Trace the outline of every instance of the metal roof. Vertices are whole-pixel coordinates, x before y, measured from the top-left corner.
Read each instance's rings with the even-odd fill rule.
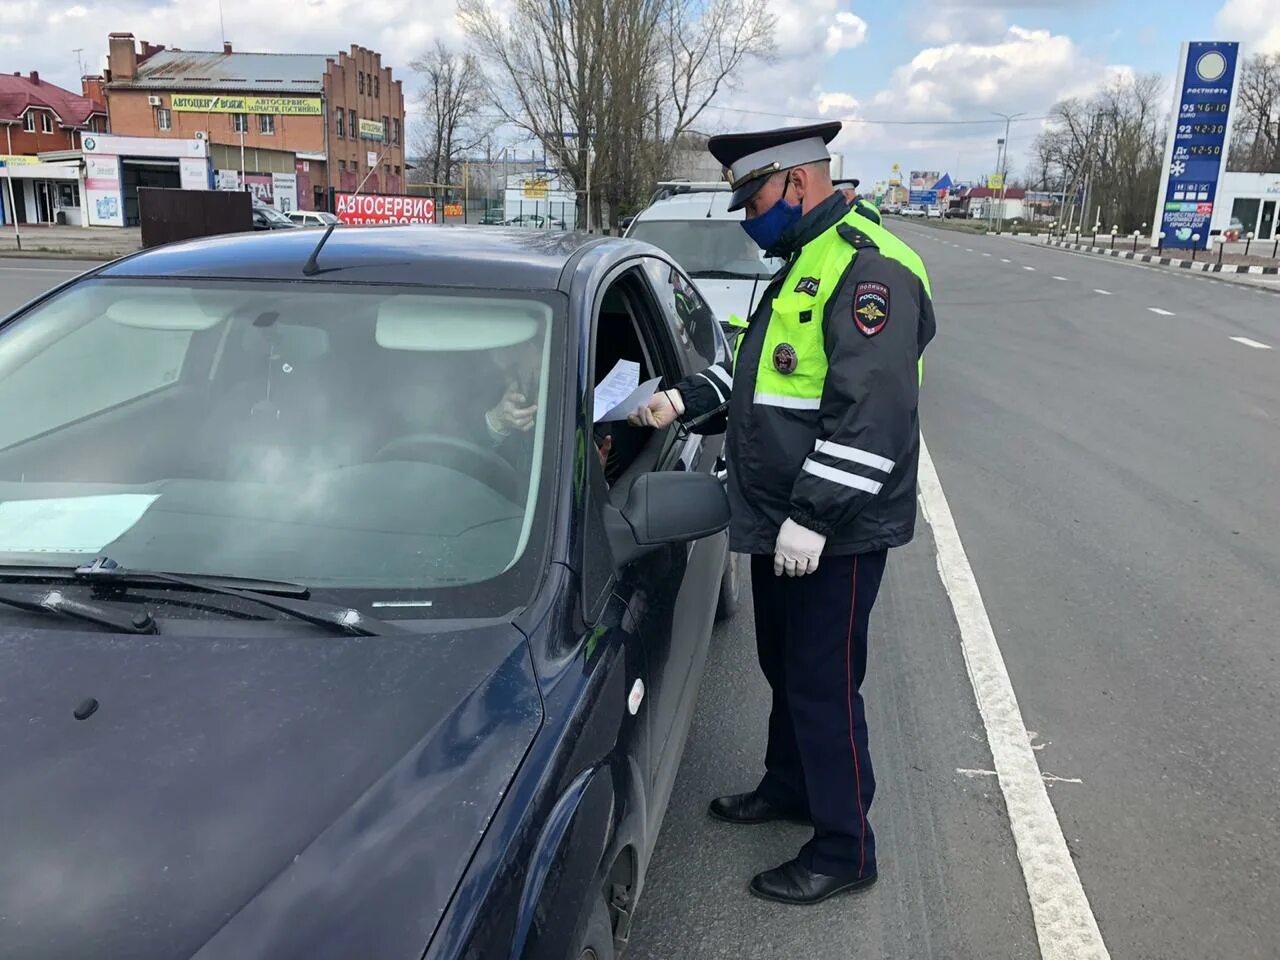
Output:
[[[110,86],[156,89],[251,91],[302,94],[318,94],[322,92],[322,79],[326,71],[328,56],[320,54],[232,53],[204,51],[164,50],[154,54],[139,64],[137,78],[130,81],[113,81]]]

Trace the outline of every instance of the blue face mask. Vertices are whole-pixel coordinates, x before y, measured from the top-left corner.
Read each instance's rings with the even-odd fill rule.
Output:
[[[776,246],[788,229],[795,225],[802,215],[802,205],[788,203],[785,198],[786,194],[785,190],[776,203],[762,214],[745,219],[742,223],[743,228],[753,241],[763,250],[768,251]]]

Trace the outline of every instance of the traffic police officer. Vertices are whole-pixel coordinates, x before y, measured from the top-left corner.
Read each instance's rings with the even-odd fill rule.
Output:
[[[876,881],[876,839],[867,818],[875,786],[860,688],[866,669],[868,622],[890,548],[908,543],[914,532],[919,439],[917,407],[921,354],[935,332],[928,277],[918,255],[832,187],[827,146],[840,130],[839,122],[806,127],[714,137],[708,145],[733,188],[730,210],[746,209],[745,230],[767,254],[786,259],[739,336],[733,365],[714,366],[655,395],[632,421],[662,428],[677,420],[704,433],[725,424],[733,551],[750,554],[759,661],[772,690],[764,776],[756,790],[711,801],[711,815],[741,825],[787,819],[813,825],[814,835],[794,859],[754,877],[750,890],[762,898],[805,905]]]

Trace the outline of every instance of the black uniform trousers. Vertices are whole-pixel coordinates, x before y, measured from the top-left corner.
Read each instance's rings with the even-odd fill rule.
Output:
[[[876,790],[863,703],[859,690],[866,673],[868,625],[885,567],[887,550],[855,555],[822,557],[816,573],[796,578],[774,575],[772,554],[752,556],[752,585],[759,661],[772,693],[764,776],[758,790],[772,804],[796,814],[810,816],[815,834],[800,852],[801,862],[819,874],[863,878],[876,872],[875,838],[867,817]]]

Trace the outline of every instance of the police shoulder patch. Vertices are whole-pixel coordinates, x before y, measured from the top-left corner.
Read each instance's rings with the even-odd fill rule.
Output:
[[[816,296],[818,292],[821,279],[813,277],[805,277],[800,280],[795,288],[795,292],[802,293],[812,296]]]
[[[888,321],[890,312],[890,291],[886,284],[874,281],[864,281],[857,284],[854,292],[852,313],[854,321],[861,333],[868,337],[874,336],[882,330]]]

